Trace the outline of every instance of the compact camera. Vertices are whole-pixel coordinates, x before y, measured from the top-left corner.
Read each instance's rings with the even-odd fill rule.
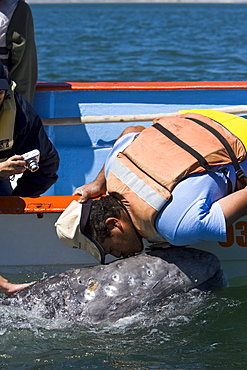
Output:
[[[32,172],[38,171],[39,167],[40,151],[36,149],[32,150],[32,151],[22,154],[23,157],[26,162],[26,163],[25,167],[31,171]]]

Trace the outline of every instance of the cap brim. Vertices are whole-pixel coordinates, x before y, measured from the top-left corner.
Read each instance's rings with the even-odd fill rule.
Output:
[[[64,233],[64,229],[66,228],[66,225],[62,225],[58,223],[56,223],[56,231],[59,238],[65,245],[71,248],[73,248],[85,250],[89,252],[92,256],[102,263],[104,263],[104,259],[102,259],[102,256],[99,250],[93,242],[87,237],[83,234],[81,233],[79,229],[79,224],[77,227],[73,236],[73,238],[69,237]]]
[[[5,79],[0,79],[0,90],[8,90],[10,86],[7,80]]]

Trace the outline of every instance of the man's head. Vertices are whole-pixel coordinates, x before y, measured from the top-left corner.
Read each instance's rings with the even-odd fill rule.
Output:
[[[102,263],[105,264],[105,254],[111,254],[117,258],[131,256],[142,251],[143,247],[142,238],[137,232],[131,220],[129,215],[122,202],[111,196],[107,196],[93,201],[90,199],[86,202],[82,204],[74,200],[70,204],[61,215],[55,224],[58,237],[68,247],[86,250]]]
[[[7,76],[7,72],[1,61],[0,62],[0,107],[2,106],[6,93],[10,86],[8,80]]]
[[[85,229],[85,231],[95,239],[103,248],[106,254],[111,254],[117,258],[130,256],[143,250],[142,237],[137,232],[133,224],[127,211],[122,202],[111,196],[106,196],[92,202],[92,204],[89,217]]]

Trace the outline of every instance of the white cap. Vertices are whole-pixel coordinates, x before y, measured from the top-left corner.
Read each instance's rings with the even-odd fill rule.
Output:
[[[55,224],[57,234],[60,240],[67,246],[73,248],[82,249],[87,251],[94,257],[103,264],[105,263],[105,254],[103,249],[99,243],[91,236],[84,231],[88,218],[89,218],[91,206],[93,201],[90,199],[86,202],[81,204],[74,199],[70,204],[64,211],[60,216]]]

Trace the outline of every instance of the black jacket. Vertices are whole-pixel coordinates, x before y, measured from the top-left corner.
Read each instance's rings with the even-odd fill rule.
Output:
[[[37,55],[35,41],[33,19],[31,10],[28,4],[23,1],[18,1],[18,3],[10,21],[6,35],[6,46],[9,51],[8,68],[11,78],[17,83],[16,89],[25,99],[32,103],[34,97],[37,79]]]
[[[23,154],[37,148],[40,152],[39,170],[35,172],[31,172],[27,169],[22,176],[17,182],[17,186],[13,191],[12,195],[36,197],[43,193],[55,183],[58,177],[56,173],[59,166],[59,157],[57,152],[53,145],[50,141],[45,131],[40,118],[32,106],[17,93],[15,93],[16,107],[17,110],[15,124],[14,137],[13,154]]]

